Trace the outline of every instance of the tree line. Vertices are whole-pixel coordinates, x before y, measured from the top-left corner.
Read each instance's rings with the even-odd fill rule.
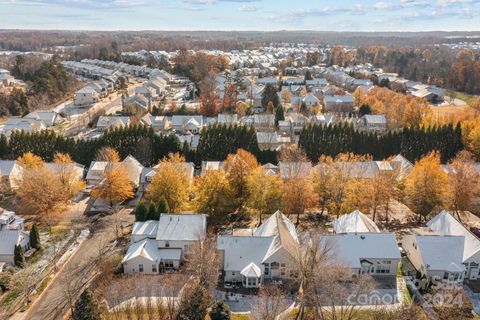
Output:
[[[355,130],[350,124],[340,124],[328,126],[317,124],[306,126],[300,133],[299,146],[304,149],[308,157],[312,162],[316,163],[320,156],[324,155],[334,157],[342,153],[352,153],[362,155],[370,155],[376,160],[380,160],[385,159],[393,155],[401,154],[410,161],[414,162],[424,155],[434,150],[439,151],[443,163],[447,162],[463,149],[462,134],[462,130],[460,125],[453,126],[452,124],[440,126],[405,128],[400,130],[390,131],[383,135]]]
[[[201,132],[197,150],[191,150],[188,143],[181,144],[180,140],[173,134],[156,135],[151,127],[136,125],[108,130],[100,138],[84,140],[64,137],[50,130],[35,132],[13,132],[9,139],[0,134],[0,159],[16,159],[29,151],[50,162],[57,152],[69,154],[74,161],[87,166],[92,162],[97,151],[104,147],[111,147],[118,151],[122,159],[130,154],[146,166],[152,166],[170,153],[180,153],[189,161],[199,165],[204,161],[223,161],[229,155],[239,149],[243,149],[255,155],[260,163],[277,163],[278,155],[275,150],[259,150],[255,130],[252,126],[236,125],[215,125],[204,128]],[[334,157],[340,154],[349,152],[362,155],[370,155],[376,160],[381,160],[400,153],[412,162],[435,149],[439,152],[443,163],[448,161],[464,148],[462,140],[462,129],[459,124],[438,126],[406,128],[389,132],[383,135],[355,130],[351,125],[341,124],[326,126],[315,124],[304,128],[300,135],[299,144],[312,162],[317,162],[321,154]]]
[[[69,74],[61,64],[59,59],[55,57],[48,61],[44,61],[37,57],[30,57],[22,55],[17,55],[11,68],[12,74],[15,78],[20,79],[26,82],[27,86],[26,90],[14,88],[11,93],[0,93],[0,116],[22,116],[33,110],[33,107],[37,108],[46,107],[59,101],[75,91],[79,87],[79,83],[73,76]]]

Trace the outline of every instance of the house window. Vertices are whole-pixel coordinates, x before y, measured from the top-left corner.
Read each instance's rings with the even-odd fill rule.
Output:
[[[164,262],[165,268],[168,268],[173,269],[174,267],[173,261],[169,260],[168,260]]]
[[[275,270],[279,269],[279,263],[275,262],[272,262],[271,265],[271,269],[272,271]]]
[[[284,276],[286,271],[286,267],[285,263],[282,263],[280,269],[280,273],[283,277]]]
[[[157,272],[157,268],[156,264],[152,264],[152,272],[156,273]]]
[[[144,264],[139,264],[139,272],[142,273],[144,272],[143,265]]]
[[[234,272],[232,272],[232,276],[235,276],[236,273]]]
[[[250,286],[256,286],[257,283],[256,278],[247,278],[247,285]]]
[[[270,265],[269,264],[265,264],[264,273],[265,275],[269,275],[270,267]]]
[[[165,247],[168,248],[170,247],[169,242],[170,241],[166,241],[165,243]]]

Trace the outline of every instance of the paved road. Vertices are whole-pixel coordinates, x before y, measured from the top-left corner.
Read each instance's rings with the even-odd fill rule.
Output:
[[[21,316],[16,315],[15,319],[34,320],[47,320],[62,319],[70,308],[69,297],[74,301],[81,291],[92,279],[96,271],[95,261],[101,256],[106,254],[104,248],[116,239],[115,225],[119,225],[115,221],[121,221],[120,223],[124,226],[131,224],[134,220],[133,216],[129,214],[127,210],[122,210],[118,214],[105,217],[101,219],[95,224],[99,226],[93,232],[91,237],[82,243],[78,249],[66,264],[60,269],[55,277],[47,288],[28,310]]]

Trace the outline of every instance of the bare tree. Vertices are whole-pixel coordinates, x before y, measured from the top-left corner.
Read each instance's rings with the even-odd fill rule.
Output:
[[[272,284],[266,284],[268,285],[263,285],[260,289],[258,298],[257,303],[253,306],[252,311],[252,315],[255,320],[276,320],[287,308],[289,304],[288,298],[284,291],[276,285]]]
[[[218,283],[219,263],[219,258],[216,246],[216,239],[213,235],[209,235],[205,239],[196,241],[186,254],[186,266],[187,272],[197,278],[200,285],[204,287],[211,295]]]
[[[340,263],[336,260],[334,255],[335,249],[335,243],[332,238],[319,236],[319,232],[311,231],[302,250],[297,258],[301,286],[300,291],[300,307],[296,319],[303,319],[307,307],[314,319],[323,320],[329,319],[344,320],[351,320],[356,316],[358,299],[363,295],[367,294],[373,289],[371,277],[364,275],[358,275],[353,278],[352,269]]]

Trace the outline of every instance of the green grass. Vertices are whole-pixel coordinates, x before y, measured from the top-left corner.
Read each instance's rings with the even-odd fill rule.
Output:
[[[9,291],[3,296],[2,300],[2,304],[7,305],[8,305],[15,301],[19,296],[21,292],[18,288],[13,288],[13,289]]]
[[[455,92],[455,97],[458,99],[465,101],[467,104],[472,105],[474,101],[480,97],[476,95],[472,95],[461,92]]]
[[[247,314],[238,314],[232,313],[231,316],[231,320],[249,320],[251,319],[249,315]]]
[[[50,232],[50,236],[48,240],[48,242],[54,242],[58,241],[66,236],[68,232],[68,228],[65,226],[60,225],[58,226],[52,226]]]
[[[37,288],[37,290],[36,294],[39,295],[44,291],[51,279],[49,276],[46,276],[41,282]]]
[[[44,252],[44,248],[42,246],[40,249],[36,251],[29,261],[29,264],[32,265],[38,262],[42,256],[43,252]]]

